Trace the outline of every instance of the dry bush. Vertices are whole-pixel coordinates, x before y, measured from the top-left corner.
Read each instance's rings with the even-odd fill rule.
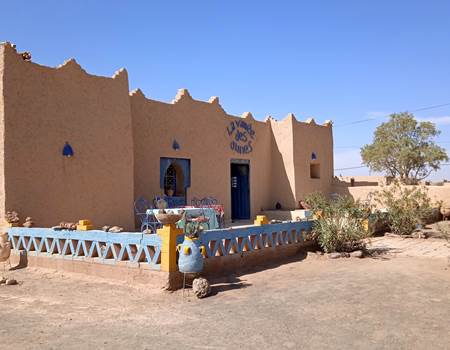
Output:
[[[382,190],[375,193],[375,201],[388,210],[387,214],[388,222],[391,232],[400,235],[408,235],[426,222],[433,212],[430,199],[426,188],[422,186],[402,186],[398,181],[394,181],[390,186],[386,186]]]
[[[351,197],[339,196],[335,199],[331,200],[326,199],[322,194],[314,193],[305,197],[305,201],[316,211],[320,210],[321,214],[316,219],[313,226],[313,235],[322,249],[326,252],[349,252],[364,247],[364,239],[371,235],[365,230],[363,220],[368,218],[369,212],[361,205],[359,201],[354,201]]]

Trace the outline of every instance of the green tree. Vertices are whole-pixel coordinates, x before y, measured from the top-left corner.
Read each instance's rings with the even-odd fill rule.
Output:
[[[384,172],[393,177],[399,178],[402,183],[414,183],[429,176],[431,172],[439,169],[441,161],[448,161],[448,157],[444,149],[436,145],[434,138],[441,133],[432,122],[417,122],[413,114],[405,112],[390,115],[390,120],[378,126],[375,132],[373,143],[366,145],[361,148],[361,154],[363,162],[373,171]]]

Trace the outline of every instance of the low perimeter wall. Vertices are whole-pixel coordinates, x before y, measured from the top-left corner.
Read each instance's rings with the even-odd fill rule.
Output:
[[[169,289],[175,289],[180,286],[181,276],[176,265],[177,255],[176,245],[183,241],[184,237],[176,226],[167,225],[156,234],[145,234],[132,232],[108,233],[101,231],[59,231],[41,228],[23,228],[15,227],[7,229],[13,250],[12,263],[24,266],[35,266],[122,280],[129,282],[148,283]],[[312,227],[312,221],[296,222],[245,227],[241,228],[205,231],[201,236],[201,240],[206,249],[204,271],[208,275],[221,275],[244,268],[258,267],[273,261],[293,256],[309,244],[307,239]]]
[[[206,249],[204,272],[208,274],[219,274],[233,271],[237,269],[261,266],[275,260],[278,260],[292,256],[312,242],[307,240],[308,235],[311,231],[313,222],[311,221],[295,222],[265,225],[231,229],[211,230],[204,233],[201,238],[202,242]],[[178,243],[183,242],[183,236],[178,236]]]

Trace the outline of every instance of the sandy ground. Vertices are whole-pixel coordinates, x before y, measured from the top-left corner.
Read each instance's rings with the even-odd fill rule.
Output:
[[[161,349],[175,349],[181,346],[185,349],[284,349],[450,349],[450,267],[446,257],[429,258],[397,255],[388,251],[374,258],[357,259],[353,258],[332,260],[312,253],[284,264],[239,275],[230,276],[225,280],[215,282],[212,296],[201,301],[191,295],[183,297],[181,292],[169,293],[148,288],[131,286],[70,274],[28,268],[6,273],[20,280],[19,286],[0,286],[0,349]]]
[[[437,258],[450,259],[450,243],[442,239],[436,239],[432,238],[428,239],[416,239],[397,237],[375,237],[370,239],[370,245],[371,249],[387,252],[391,255],[406,257]]]

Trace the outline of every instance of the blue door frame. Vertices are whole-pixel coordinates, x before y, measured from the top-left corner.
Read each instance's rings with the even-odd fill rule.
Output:
[[[235,163],[231,163],[231,198],[232,220],[246,220],[250,219],[250,189],[249,164]]]

